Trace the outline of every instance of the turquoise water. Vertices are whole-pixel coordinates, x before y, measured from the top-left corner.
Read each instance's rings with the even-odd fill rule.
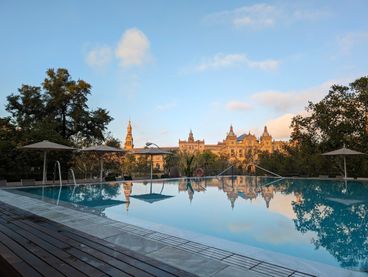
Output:
[[[225,178],[197,181],[171,181],[148,183],[133,182],[80,186],[76,188],[72,186],[64,186],[59,195],[59,187],[23,188],[16,191],[47,201],[64,203],[118,220],[128,216],[225,239],[261,248],[332,265],[362,271],[368,271],[368,183],[349,181],[296,180],[286,179],[279,180],[253,177],[239,177],[235,179]]]

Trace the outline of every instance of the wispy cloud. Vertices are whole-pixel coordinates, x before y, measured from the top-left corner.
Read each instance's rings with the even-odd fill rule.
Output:
[[[171,101],[173,102],[164,103],[166,104],[161,104],[156,106],[156,110],[163,111],[171,110],[172,109],[176,107],[177,106],[177,102],[175,101]]]
[[[360,45],[364,44],[368,44],[368,31],[361,31],[357,32],[353,32],[347,33],[338,37],[337,41],[340,49],[340,52],[345,55],[349,55],[354,47]]]
[[[280,63],[280,61],[272,59],[255,61],[257,60],[252,60],[248,58],[246,54],[241,53],[235,54],[228,54],[218,53],[212,57],[202,59],[202,61],[194,67],[194,71],[200,72],[208,70],[216,70],[224,68],[232,67],[236,66],[240,67],[243,66],[251,68],[254,68],[262,70],[276,70]]]
[[[260,29],[272,27],[281,22],[298,21],[313,21],[328,17],[330,13],[323,10],[307,10],[294,8],[293,9],[262,3],[258,4],[250,5],[240,7],[233,10],[220,11],[206,16],[204,19],[205,22],[217,24],[229,24],[235,27],[240,28]]]
[[[96,47],[87,52],[86,59],[86,63],[91,67],[97,69],[102,69],[106,67],[111,61],[112,60],[113,52],[111,48],[107,46],[104,46],[100,47]]]
[[[251,109],[251,107],[248,103],[240,101],[231,101],[226,104],[226,108],[229,110],[238,111],[246,111]]]
[[[116,56],[120,61],[120,65],[123,67],[140,66],[151,61],[151,56],[149,51],[150,49],[150,42],[146,35],[140,30],[136,28],[132,28],[125,31],[120,40],[117,47],[115,52]]]
[[[274,90],[259,92],[252,95],[252,99],[256,101],[259,105],[268,107],[272,108],[276,111],[285,113],[287,112],[298,111],[303,110],[309,101],[315,102],[321,100],[326,94],[330,88],[333,84],[337,84],[342,82],[341,80],[332,80],[323,83],[317,86],[301,90],[287,91],[272,91]],[[343,82],[344,84],[346,80],[345,79]]]

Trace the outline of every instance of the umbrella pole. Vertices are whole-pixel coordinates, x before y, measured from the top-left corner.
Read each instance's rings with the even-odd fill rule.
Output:
[[[44,151],[44,156],[43,171],[43,175],[42,184],[45,185],[47,180],[47,172],[46,167],[47,161],[46,163],[47,159],[47,151]]]
[[[104,181],[103,180],[103,158],[101,155],[100,160],[100,182]]]
[[[152,182],[153,176],[153,155],[151,155],[151,167],[150,176]]]
[[[346,162],[346,156],[344,156],[344,175],[345,181],[347,179],[347,175]]]

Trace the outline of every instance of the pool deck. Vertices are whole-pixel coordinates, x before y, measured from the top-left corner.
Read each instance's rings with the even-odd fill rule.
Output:
[[[116,245],[66,226],[9,205],[4,203],[0,203],[0,273],[4,276],[74,276],[93,276],[97,277],[106,276],[196,276],[189,273],[130,250]]]
[[[116,221],[89,213],[83,212],[66,207],[53,205],[39,200],[1,190],[0,189],[1,218],[10,216],[9,210],[26,212],[32,219],[36,216],[42,220],[34,222],[21,220],[10,224],[14,231],[18,233],[19,224],[30,224],[35,227],[41,226],[46,219],[50,227],[50,231],[59,228],[65,231],[57,232],[58,234],[67,235],[69,240],[77,237],[83,240],[88,237],[94,246],[97,241],[100,246],[111,254],[99,253],[97,255],[108,255],[110,259],[120,252],[114,249],[123,249],[139,257],[140,262],[145,259],[150,262],[156,261],[160,266],[155,267],[159,270],[170,268],[175,277],[175,272],[180,272],[179,277],[191,274],[199,276],[212,276],[216,277],[227,276],[247,276],[251,277],[272,276],[287,277],[331,276],[332,271],[322,274],[318,271],[312,270],[308,266],[302,267],[306,270],[295,269],[279,265],[252,257],[232,252],[220,247],[214,247],[210,245],[187,239],[182,236],[177,236],[163,232],[159,232],[148,228],[143,228],[132,224]],[[361,273],[336,269],[338,273],[333,276],[366,276]],[[53,239],[49,234],[40,236],[37,240],[42,238],[43,243],[52,243]],[[80,241],[83,246],[92,246]],[[77,255],[81,252],[74,252],[76,257],[81,258]],[[44,227],[44,234],[49,227]],[[116,269],[115,265],[109,265]],[[94,248],[97,252],[101,250]],[[31,238],[31,243],[35,243]],[[164,276],[159,274],[156,276]]]

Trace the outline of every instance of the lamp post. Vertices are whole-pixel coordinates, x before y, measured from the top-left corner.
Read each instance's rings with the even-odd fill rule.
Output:
[[[151,159],[151,163],[150,174],[151,181],[152,183],[153,171],[153,156],[152,154],[150,155]],[[150,142],[146,142],[146,147],[148,147],[152,145],[156,146],[159,150],[160,148],[157,144]]]

